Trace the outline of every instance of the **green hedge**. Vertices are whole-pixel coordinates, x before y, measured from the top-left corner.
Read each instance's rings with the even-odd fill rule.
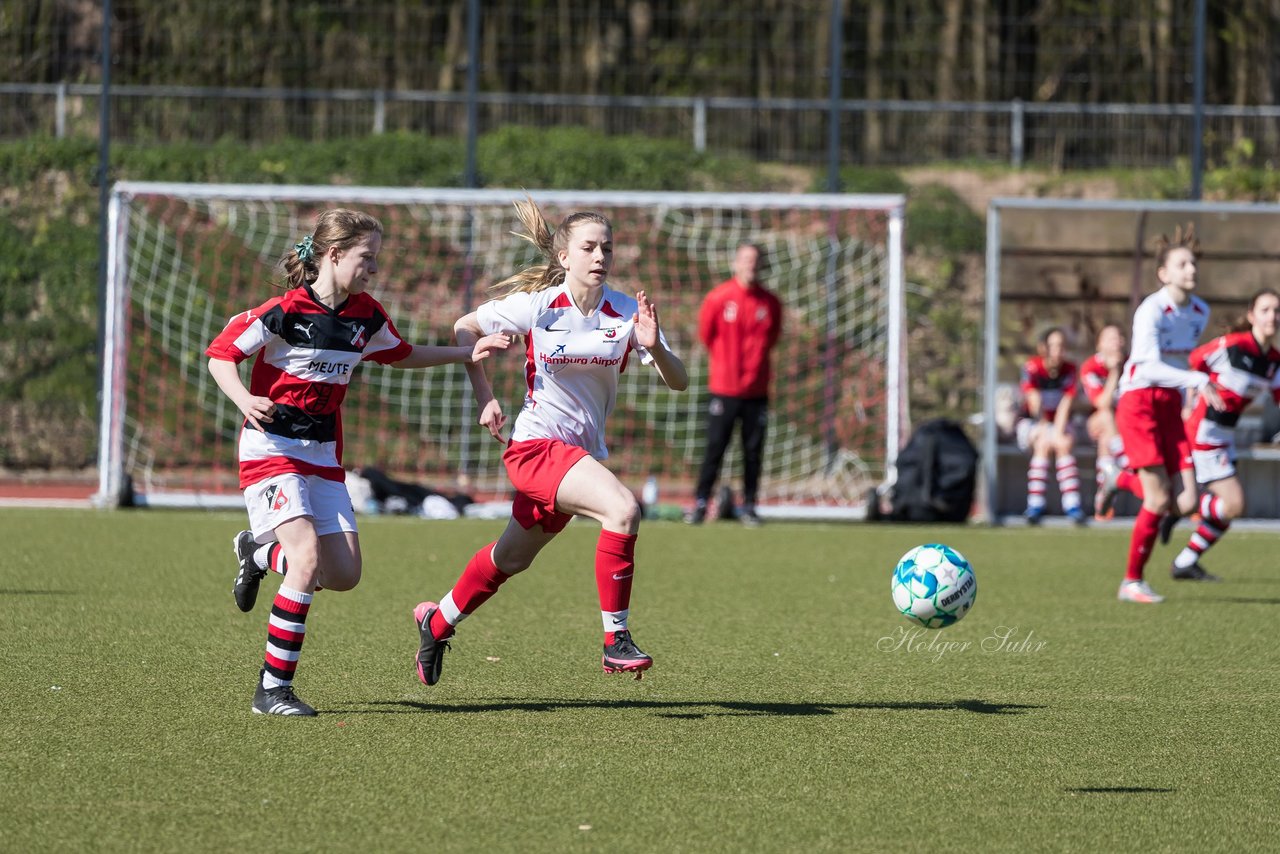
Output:
[[[78,423],[90,425],[96,406],[98,151],[94,140],[34,138],[0,144],[0,177],[11,190],[0,203],[0,321],[7,332],[0,344],[0,403],[21,409],[15,417],[29,417],[54,404],[85,416]],[[463,187],[465,154],[461,140],[402,133],[328,142],[286,142],[250,147],[228,140],[212,144],[117,145],[112,148],[111,180]],[[580,127],[540,129],[507,126],[479,138],[477,167],[482,185],[508,188],[761,191],[794,189],[795,172],[772,171],[746,158],[698,153],[682,142],[638,136],[612,136]],[[973,251],[981,248],[981,224],[949,190],[929,187],[909,194],[910,244],[952,251]],[[909,192],[909,186],[894,170],[848,168],[842,174],[847,192]],[[67,436],[67,452],[42,448],[37,465],[81,464],[92,436]],[[0,438],[0,466],[35,459],[20,446],[22,436]],[[822,176],[811,170],[806,182],[820,191]]]

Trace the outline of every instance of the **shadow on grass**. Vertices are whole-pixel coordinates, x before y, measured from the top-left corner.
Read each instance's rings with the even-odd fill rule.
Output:
[[[0,588],[0,596],[16,596],[71,595],[74,591],[60,590],[11,589],[9,588]]]
[[[1280,605],[1280,598],[1268,597],[1204,597],[1208,601],[1244,604],[1255,604]]]
[[[333,710],[329,713],[354,714],[403,714],[427,712],[442,713],[471,713],[512,711],[527,712],[550,712],[579,709],[632,709],[652,711],[659,717],[696,720],[712,717],[741,716],[768,716],[791,717],[822,716],[850,710],[927,711],[963,711],[977,714],[998,715],[1021,714],[1027,710],[1044,708],[1043,706],[990,703],[976,699],[930,702],[786,703],[734,701],[692,701],[602,700],[497,700],[489,703],[455,704],[428,703],[409,701],[375,701],[367,704],[370,708]]]
[[[1177,789],[1161,787],[1135,787],[1117,786],[1115,787],[1068,787],[1064,791],[1072,793],[1103,794],[1130,794],[1153,793],[1172,793]]]

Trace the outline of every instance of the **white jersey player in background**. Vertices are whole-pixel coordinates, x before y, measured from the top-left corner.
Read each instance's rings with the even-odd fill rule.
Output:
[[[1221,407],[1221,399],[1206,374],[1188,370],[1188,358],[1208,324],[1210,310],[1205,302],[1191,293],[1197,285],[1197,242],[1192,226],[1184,231],[1179,227],[1171,241],[1163,235],[1158,242],[1157,278],[1163,287],[1142,301],[1134,316],[1130,355],[1122,371],[1116,421],[1131,467],[1137,470],[1142,489],[1142,506],[1135,520],[1125,577],[1117,595],[1122,602],[1157,603],[1163,600],[1145,581],[1142,575],[1158,535],[1166,541],[1177,517],[1194,510],[1197,496],[1190,447],[1183,421],[1184,389],[1199,390],[1210,406]],[[1180,477],[1180,491],[1174,494],[1172,477]]]
[[[605,421],[614,407],[620,373],[635,362],[654,366],[666,386],[680,392],[688,387],[687,370],[662,336],[656,309],[642,290],[633,298],[606,285],[614,255],[612,228],[605,216],[589,212],[573,213],[552,231],[532,198],[515,205],[526,232],[518,235],[537,246],[547,264],[526,269],[494,287],[506,293],[455,322],[458,342],[465,345],[493,332],[525,336],[527,392],[503,458],[516,492],[510,521],[498,541],[484,545],[473,557],[452,589],[438,603],[422,602],[413,610],[420,641],[416,662],[419,680],[430,686],[440,678],[442,655],[457,623],[489,599],[508,578],[528,568],[539,552],[578,514],[602,523],[594,563],[604,634],[603,669],[607,672],[643,673],[653,662],[632,640],[628,623],[636,541],[641,515],[637,497],[601,462],[608,454],[604,440]],[[499,441],[506,418],[483,369],[467,368],[480,410],[479,422]]]

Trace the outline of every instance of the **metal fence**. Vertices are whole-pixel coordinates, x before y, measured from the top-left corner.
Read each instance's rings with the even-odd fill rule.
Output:
[[[847,99],[840,102],[842,162],[852,165],[893,165],[960,160],[1065,169],[1116,167],[1166,167],[1191,156],[1194,112],[1190,105],[963,102]],[[401,131],[458,137],[466,126],[467,94],[459,92],[122,85],[111,87],[112,138],[121,143],[209,142],[226,138],[252,143],[293,139],[314,140]],[[687,140],[694,149],[810,166],[826,162],[830,102],[824,99],[717,97],[663,97],[496,93],[483,91],[475,96],[480,133],[506,125],[541,126],[582,125],[611,134],[641,134]],[[0,140],[33,136],[98,137],[99,85],[0,83]],[[1280,106],[1207,106],[1204,110],[1204,146],[1210,165],[1245,156],[1256,163],[1280,158]]]

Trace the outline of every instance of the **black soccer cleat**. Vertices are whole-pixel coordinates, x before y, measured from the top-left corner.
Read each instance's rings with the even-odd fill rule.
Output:
[[[1222,580],[1221,577],[1207,571],[1197,562],[1188,567],[1179,567],[1175,565],[1171,566],[1171,577],[1176,580],[1183,580],[1207,582],[1218,582]]]
[[[1181,517],[1179,515],[1171,513],[1166,513],[1161,518],[1159,522],[1159,542],[1163,545],[1169,542],[1173,531]]]
[[[602,665],[605,673],[634,673],[636,679],[640,679],[643,672],[651,667],[653,663],[652,658],[637,647],[632,639],[629,631],[620,631],[615,633],[613,643],[603,645]]]
[[[266,574],[268,570],[257,567],[253,557],[258,546],[251,532],[246,530],[238,533],[234,539],[233,546],[239,566],[233,589],[233,593],[237,607],[243,612],[249,612],[254,608],[261,580]]]
[[[317,716],[316,710],[296,696],[291,685],[268,688],[263,687],[259,678],[252,705],[252,711],[256,714],[291,716]]]
[[[436,639],[430,629],[431,616],[439,609],[435,602],[422,602],[414,608],[414,617],[420,636],[420,644],[415,661],[418,678],[424,685],[431,686],[438,682],[441,674],[443,653],[451,647],[447,640]]]

